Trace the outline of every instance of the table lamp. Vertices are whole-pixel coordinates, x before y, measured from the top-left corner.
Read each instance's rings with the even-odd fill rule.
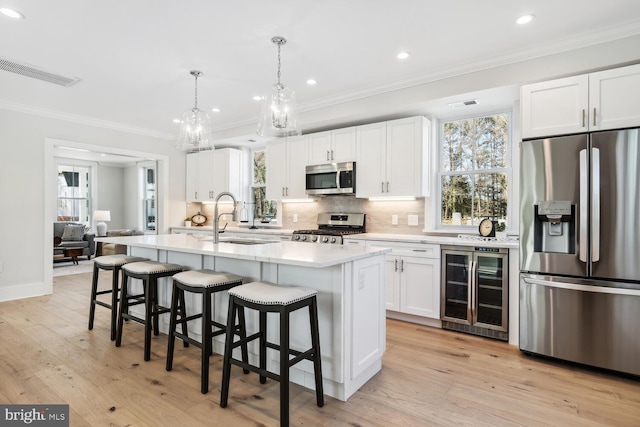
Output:
[[[106,210],[95,210],[94,213],[94,222],[97,222],[96,225],[97,236],[106,236],[107,228],[105,221],[110,221],[110,211]]]

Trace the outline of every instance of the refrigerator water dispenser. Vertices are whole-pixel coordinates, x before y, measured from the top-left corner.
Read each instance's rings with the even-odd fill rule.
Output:
[[[575,254],[575,227],[576,223],[575,206],[569,201],[542,201],[534,206],[534,252]]]

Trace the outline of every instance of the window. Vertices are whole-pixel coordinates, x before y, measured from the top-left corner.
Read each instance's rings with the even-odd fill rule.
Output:
[[[90,167],[84,166],[65,165],[59,164],[58,169],[57,215],[57,220],[62,221],[77,222],[89,225],[90,221],[91,204],[90,199]]]
[[[253,200],[254,209],[248,209],[252,213],[251,218],[247,218],[247,220],[254,218],[264,222],[276,222],[278,214],[278,205],[277,201],[269,200],[266,199],[266,150],[259,150],[252,153],[253,161],[252,163],[253,167],[251,191]],[[244,220],[244,218],[239,219]]]
[[[509,129],[510,115],[506,113],[496,115],[445,122],[441,128],[440,165],[439,171],[440,193],[440,228],[454,227],[477,226],[481,219],[488,217],[508,226],[508,186],[511,173],[509,157]]]
[[[155,175],[156,173],[155,164],[152,166],[142,166],[143,174],[143,180],[144,196],[143,201],[144,211],[143,215],[144,225],[144,231],[156,231],[156,180]]]

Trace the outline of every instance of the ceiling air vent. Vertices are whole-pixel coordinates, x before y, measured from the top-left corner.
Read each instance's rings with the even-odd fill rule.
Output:
[[[80,79],[76,77],[67,77],[25,64],[21,64],[17,62],[4,58],[0,57],[0,70],[2,70],[28,77],[48,82],[67,87],[69,87],[80,81]]]
[[[453,103],[449,103],[448,106],[452,108],[460,108],[458,107],[477,105],[479,100],[475,99],[471,99],[473,100],[468,100],[455,102]]]

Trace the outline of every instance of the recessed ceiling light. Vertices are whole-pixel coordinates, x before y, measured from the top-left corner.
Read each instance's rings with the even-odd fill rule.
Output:
[[[528,14],[529,15],[524,15],[519,17],[516,21],[517,24],[522,24],[520,25],[526,24],[530,22],[534,19],[534,15]]]
[[[24,19],[24,15],[21,13],[13,9],[7,8],[0,8],[0,13],[1,13],[10,18],[15,19]]]
[[[314,79],[309,79],[306,81],[307,85],[314,85],[318,82]]]
[[[257,95],[253,97],[253,100],[257,101],[261,101],[262,100],[262,96],[259,96]]]
[[[216,108],[212,108],[212,112],[213,112],[217,113],[221,111],[219,108],[215,107]]]
[[[176,123],[181,123],[181,120],[176,118],[177,119],[173,119],[173,122]]]
[[[402,60],[405,59],[409,58],[410,55],[409,52],[401,52],[397,54],[397,58]]]

